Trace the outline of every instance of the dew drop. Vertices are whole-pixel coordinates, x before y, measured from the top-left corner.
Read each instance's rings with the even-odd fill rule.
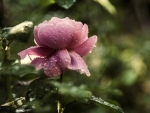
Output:
[[[80,72],[81,74],[85,73],[84,69],[81,69]]]
[[[106,102],[102,102],[106,105],[109,103]]]
[[[29,98],[29,101],[32,101],[36,98]]]

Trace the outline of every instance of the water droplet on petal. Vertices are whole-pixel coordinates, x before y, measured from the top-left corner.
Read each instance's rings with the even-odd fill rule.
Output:
[[[85,72],[84,69],[81,69],[80,72],[82,74],[86,73]]]

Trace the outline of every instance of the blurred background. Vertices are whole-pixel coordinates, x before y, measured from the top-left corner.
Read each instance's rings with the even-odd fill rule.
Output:
[[[114,101],[112,102],[117,102],[119,106],[121,106],[125,113],[150,113],[150,75],[149,77],[150,69],[150,0],[83,0],[71,0],[71,2],[66,5],[60,5],[58,0],[4,0],[4,15],[3,24],[5,27],[9,27],[14,26],[22,22],[27,21],[32,21],[36,25],[37,25],[45,20],[49,20],[53,17],[57,17],[61,18],[68,17],[77,21],[80,21],[87,24],[89,28],[89,37],[93,35],[98,35],[98,41],[96,46],[91,53],[84,58],[86,62],[91,73],[91,77],[87,77],[78,73],[74,71],[67,71],[64,75],[64,81],[67,82],[71,81],[78,86],[82,84],[89,88],[93,94],[104,99]],[[108,110],[104,107],[99,108],[92,105],[88,106],[75,104],[70,106],[66,113],[76,113],[74,112],[83,113],[116,113],[116,112]],[[31,46],[35,45],[33,41],[33,32],[28,38],[27,36],[28,42],[21,42],[13,41],[10,47],[9,59],[19,59],[17,53]],[[36,72],[33,67],[25,68],[27,66],[20,66],[9,69],[8,73],[12,75],[12,80],[15,84],[15,77],[27,72]],[[14,94],[21,96],[23,90],[27,89],[25,87],[18,90],[14,89]],[[52,103],[51,108],[56,107]],[[2,56],[2,51],[0,54]],[[78,107],[80,109],[75,109]],[[2,57],[0,57],[1,61]]]

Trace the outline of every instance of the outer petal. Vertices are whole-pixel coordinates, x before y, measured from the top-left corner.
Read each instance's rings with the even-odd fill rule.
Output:
[[[81,26],[81,22],[80,25],[79,22],[77,22],[75,23],[79,25],[77,27],[77,25],[75,26],[76,30],[76,37],[75,37],[73,42],[72,40],[72,42],[69,46],[69,48],[74,48],[78,46],[84,42],[84,41],[88,39],[88,26],[86,24],[82,25]]]
[[[87,24],[84,24],[82,29],[82,33],[81,37],[82,41],[83,42],[88,39],[88,28]]]
[[[84,38],[82,38],[82,36],[83,24],[80,22],[76,22],[73,20],[71,20],[69,21],[71,25],[73,25],[75,30],[74,31],[75,35],[72,41],[69,45],[68,47],[71,48],[75,47],[79,45],[83,42]]]
[[[38,27],[36,25],[34,28],[34,41],[36,45],[42,46],[41,42],[39,41],[38,34]]]
[[[59,65],[57,64],[58,60],[59,59],[55,56],[51,56],[53,57],[50,57],[46,63],[45,62],[43,69],[44,67],[44,71],[47,76],[51,77],[60,75],[62,72]]]
[[[69,54],[67,50],[65,49],[63,50],[59,50],[55,55],[48,59],[44,65],[44,67],[43,67],[46,74],[46,75],[51,76],[55,76],[59,75],[63,72],[66,71],[67,67],[70,65],[71,61],[70,55]],[[40,65],[41,68],[42,66],[44,61],[42,59],[42,62],[40,58],[40,60],[38,59],[37,63],[40,62],[41,62]],[[38,64],[37,66],[39,66]]]
[[[80,45],[75,48],[71,49],[74,51],[80,55],[80,56],[84,56],[92,51],[93,47],[94,47],[97,40],[97,36],[93,36],[91,37],[84,42]]]
[[[81,74],[86,74],[84,75],[90,76],[90,73],[87,67],[87,66],[84,61],[80,56],[80,54],[79,56],[76,52],[72,51],[70,52],[69,52],[71,59],[71,63],[69,67],[68,65],[68,69],[72,70],[76,70],[77,71]]]
[[[40,68],[44,68],[43,67],[45,63],[45,61],[46,63],[48,59],[44,58],[35,58],[31,63],[31,65],[35,66],[37,70],[42,69]]]
[[[52,49],[47,48],[38,46],[39,47],[32,47],[22,51],[17,54],[21,57],[21,62],[22,64],[26,64],[31,63],[32,60],[33,62],[33,59],[40,57],[44,58],[45,57],[51,56],[54,52],[54,50]]]
[[[56,17],[52,17],[50,21],[48,22],[51,24],[55,25],[63,20],[63,19],[58,18]]]
[[[56,53],[56,55],[58,59],[58,63],[60,67],[61,70],[64,71],[65,71],[70,64],[71,63],[71,59],[69,54],[67,50],[65,49],[63,50],[61,50]]]
[[[84,42],[88,37],[87,38],[88,32],[88,27],[85,23],[84,25],[80,22],[70,19],[67,17],[63,19],[61,19],[61,22],[65,22],[68,23],[74,27],[74,33],[75,33],[74,37],[72,41],[69,45],[68,48],[76,47],[77,46]]]
[[[56,25],[55,26],[50,24],[45,26],[41,28],[40,29],[38,33],[38,36],[41,43],[45,44],[51,48],[58,49],[64,48],[68,46],[73,40],[75,36],[74,37],[75,32],[74,32],[75,30],[73,26],[65,22],[61,22],[63,23],[59,23]]]
[[[34,40],[36,44],[36,45],[43,46],[45,45],[41,43],[39,39],[38,34],[39,29],[48,24],[48,21],[44,21],[43,23],[39,24],[39,25],[34,27]]]
[[[60,42],[61,46],[61,48],[66,48],[69,44],[73,42],[74,38],[76,37],[75,30],[74,26],[66,22],[61,22],[63,23],[58,23],[56,27],[58,35],[58,37],[61,39],[58,39],[62,42]]]

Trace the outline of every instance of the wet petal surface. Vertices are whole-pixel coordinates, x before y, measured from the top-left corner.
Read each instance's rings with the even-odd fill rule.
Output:
[[[93,37],[89,38],[84,42],[80,45],[75,48],[71,49],[74,51],[80,55],[80,56],[84,56],[91,52],[93,48],[94,47],[97,40],[97,36],[91,36]]]
[[[32,65],[38,70],[42,68],[43,68],[43,67],[45,63],[45,61],[46,63],[48,59],[44,58],[36,58],[31,62],[31,66]]]
[[[80,56],[80,54],[79,56],[76,52],[72,51],[70,52],[69,52],[71,59],[71,63],[69,67],[68,65],[68,69],[72,70],[76,70],[77,71],[81,74],[86,74],[84,75],[90,76],[90,73],[85,62],[84,61]]]
[[[53,57],[50,57],[46,63],[45,62],[43,69],[44,67],[44,71],[46,75],[50,77],[55,76],[57,76],[61,74],[62,72],[59,65],[58,64],[58,58],[55,56],[51,56]]]
[[[71,63],[71,59],[69,54],[67,50],[65,49],[63,50],[61,50],[56,53],[56,55],[58,59],[58,63],[60,67],[61,70],[64,71],[65,71],[70,64]]]
[[[54,50],[52,49],[47,48],[43,47],[35,46],[36,47],[31,47],[18,53],[18,54],[21,58],[21,62],[22,64],[26,64],[31,63],[32,59],[33,61],[34,59],[39,57],[42,58],[49,56],[51,56],[54,52]]]
[[[34,40],[36,44],[37,45],[41,46],[45,46],[45,44],[41,43],[39,39],[38,33],[40,28],[41,28],[47,25],[48,21],[44,21],[43,23],[39,24],[39,25],[34,27]]]
[[[56,17],[52,17],[54,18],[50,18],[52,19],[48,22],[51,24],[56,25],[58,23],[62,22],[62,19]]]
[[[57,47],[59,44],[59,48],[64,48],[68,47],[68,45],[72,44],[75,37],[76,37],[75,30],[74,26],[73,26],[70,24],[66,22],[61,22],[63,23],[58,23],[56,27],[57,32],[58,34],[57,35],[59,38],[59,42],[56,44],[58,44]]]

